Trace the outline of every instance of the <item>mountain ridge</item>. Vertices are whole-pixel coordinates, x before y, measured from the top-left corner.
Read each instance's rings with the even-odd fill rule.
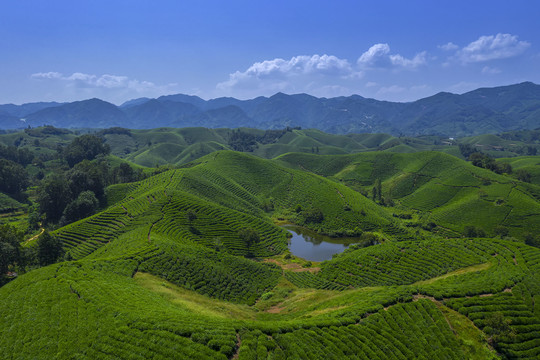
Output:
[[[291,94],[277,93],[269,97],[262,96],[247,100],[224,97],[206,100],[194,95],[177,94],[161,96],[155,99],[141,98],[130,100],[118,106],[99,99],[91,99],[67,103],[34,103],[19,105],[0,105],[0,129],[13,129],[47,124],[65,128],[95,128],[117,126],[129,128],[144,129],[168,126],[173,127],[200,126],[212,128],[248,126],[263,129],[279,129],[289,126],[294,127],[313,128],[337,134],[385,132],[394,135],[442,135],[450,137],[459,137],[515,130],[540,128],[540,86],[531,82],[517,84],[488,88],[480,88],[460,95],[442,92],[411,102],[402,103],[376,100],[356,95],[327,98],[320,98],[307,94]],[[25,122],[19,121],[24,116]]]

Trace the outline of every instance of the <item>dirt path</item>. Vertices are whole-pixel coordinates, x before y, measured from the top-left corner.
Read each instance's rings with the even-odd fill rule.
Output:
[[[239,353],[241,345],[241,339],[239,333],[236,334],[237,341],[235,354],[233,355],[231,359],[238,359],[239,357]]]
[[[294,263],[284,264],[275,259],[265,259],[264,262],[266,262],[275,264],[279,266],[284,270],[288,270],[294,272],[307,272],[316,273],[320,271],[320,267],[303,267],[299,264],[298,263]]]
[[[40,230],[39,234],[36,235],[24,241],[25,245],[26,244],[30,242],[33,241],[39,237],[45,230],[44,228],[40,228]]]

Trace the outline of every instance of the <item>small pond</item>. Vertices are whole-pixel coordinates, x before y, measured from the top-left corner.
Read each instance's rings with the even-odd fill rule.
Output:
[[[349,245],[354,244],[362,243],[366,246],[372,245],[370,241],[366,241],[359,238],[353,238],[349,237],[341,238],[334,238],[324,235],[318,233],[302,227],[287,224],[280,226],[292,234],[292,238],[289,239],[289,249],[292,254],[298,257],[311,261],[322,261],[331,259],[333,255],[344,251]]]

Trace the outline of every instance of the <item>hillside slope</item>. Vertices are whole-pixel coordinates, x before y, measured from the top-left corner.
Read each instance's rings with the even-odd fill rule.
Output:
[[[293,168],[309,170],[317,174],[338,180],[354,188],[372,193],[372,189],[378,179],[382,182],[382,191],[384,199],[392,199],[400,205],[396,210],[413,211],[423,214],[424,224],[432,222],[439,226],[441,231],[450,230],[446,235],[455,236],[462,233],[467,225],[475,226],[493,236],[498,226],[507,227],[512,235],[521,236],[529,232],[535,233],[540,231],[540,224],[537,220],[540,216],[540,188],[536,185],[524,183],[507,176],[498,175],[488,170],[479,168],[450,155],[434,152],[428,152],[409,154],[371,152],[361,154],[337,156],[314,156],[307,154],[286,154],[275,159],[278,163],[287,165]]]
[[[534,230],[538,202],[531,199],[534,187],[476,168],[452,156],[437,153],[395,154],[382,152],[337,156],[286,154],[272,161],[233,151],[217,151],[187,164],[135,183],[119,184],[107,188],[109,207],[102,212],[54,231],[66,249],[65,261],[28,272],[0,288],[0,346],[4,358],[158,359],[291,359],[403,359],[412,358],[457,359],[495,359],[497,353],[507,358],[534,359],[540,355],[540,279],[540,250],[511,238],[447,238],[425,231],[418,236],[406,226],[425,214],[431,221],[439,209],[466,211],[467,200],[482,199],[489,208],[494,198],[505,197],[498,207],[513,206],[506,218]],[[274,225],[274,220],[288,220],[322,232],[374,231],[384,243],[364,248],[355,245],[333,259],[299,268],[299,260],[287,254],[286,231]],[[384,195],[392,193],[402,205],[385,208],[351,188],[371,188],[375,179],[381,179]],[[471,222],[487,224],[483,211],[470,211],[455,226]],[[437,196],[445,187],[462,188],[453,198]],[[418,209],[411,221],[391,215],[411,212]],[[258,238],[245,237],[242,230],[250,228]],[[424,199],[442,199],[434,208]],[[512,199],[513,193],[523,194],[518,203]],[[470,193],[484,191],[487,198]]]

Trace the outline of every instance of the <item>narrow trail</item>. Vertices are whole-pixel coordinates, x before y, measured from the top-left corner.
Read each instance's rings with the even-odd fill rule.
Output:
[[[30,238],[24,241],[24,244],[26,244],[30,242],[35,240],[36,239],[41,235],[42,235],[45,230],[42,226],[40,229],[40,231],[37,235],[33,236]]]
[[[241,340],[239,333],[237,331],[236,336],[237,341],[236,346],[236,350],[234,354],[231,359],[238,359],[239,357],[239,353],[242,341]]]

